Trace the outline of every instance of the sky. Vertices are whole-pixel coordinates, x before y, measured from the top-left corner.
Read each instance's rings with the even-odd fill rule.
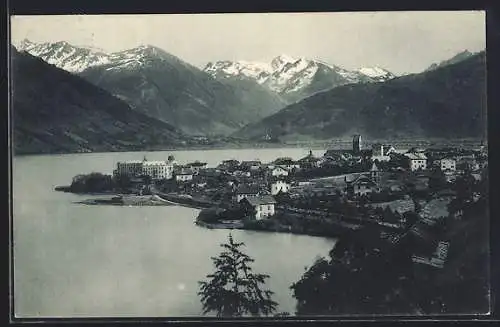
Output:
[[[281,54],[320,60],[348,69],[378,66],[397,74],[421,72],[433,63],[447,59],[466,49],[474,53],[486,48],[485,11],[423,12],[367,12],[345,13],[267,13],[245,14],[175,14],[141,15],[113,15],[11,16],[11,40],[14,45],[26,38],[34,42],[66,41],[74,45],[97,47],[107,52],[119,51],[147,44],[156,46],[202,69],[208,62],[222,60],[239,60],[269,62],[273,58]]]

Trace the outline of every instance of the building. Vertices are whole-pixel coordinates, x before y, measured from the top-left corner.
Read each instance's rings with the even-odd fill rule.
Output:
[[[362,142],[361,135],[358,134],[353,136],[353,148],[352,148],[354,153],[360,153],[362,148]]]
[[[379,183],[380,181],[380,172],[375,162],[374,161],[370,170],[370,176],[371,178],[375,183]]]
[[[289,171],[293,170],[291,169],[296,169],[300,168],[300,164],[291,158],[283,157],[285,158],[279,158],[274,161],[273,164],[276,167],[280,167]]]
[[[143,161],[135,160],[122,162],[118,162],[116,170],[114,172],[115,177],[118,175],[132,177],[149,176],[153,179],[168,179],[172,178],[173,166],[165,161],[148,161],[145,157]]]
[[[115,176],[118,175],[122,176],[135,177],[139,176],[143,173],[142,172],[143,161],[137,160],[133,160],[129,161],[123,162],[118,162],[117,164],[117,168],[114,172]]]
[[[278,180],[271,184],[271,194],[274,195],[278,194],[279,192],[286,193],[290,190],[291,185],[282,180]]]
[[[190,169],[183,168],[181,169],[175,173],[175,180],[178,181],[184,182],[193,180],[193,171]]]
[[[257,160],[252,160],[254,161],[242,161],[240,165],[241,169],[246,170],[259,170],[262,164],[261,162]]]
[[[189,168],[190,169],[194,172],[197,173],[201,170],[206,168],[207,167],[207,163],[198,161],[194,161],[196,162],[189,163],[184,166],[185,168]]]
[[[446,172],[452,172],[456,171],[456,160],[449,158],[445,158],[440,160],[439,159],[439,164],[441,171]]]
[[[242,206],[254,211],[255,213],[254,217],[257,221],[274,215],[275,213],[275,207],[276,201],[272,196],[266,195],[264,196],[260,196],[243,198],[239,203]]]
[[[411,260],[415,263],[423,264],[431,266],[438,268],[443,268],[445,263],[448,256],[448,250],[451,243],[444,241],[440,241],[437,245],[434,253],[430,256],[413,255]]]
[[[243,198],[249,198],[256,197],[260,194],[260,190],[258,186],[256,185],[250,184],[252,185],[246,184],[240,184],[237,188],[237,189],[233,197],[234,201],[239,203]]]
[[[364,175],[358,175],[355,179],[350,181],[345,176],[346,189],[348,194],[358,196],[366,195],[372,193],[378,189],[377,184],[370,178]]]
[[[271,171],[271,175],[275,177],[288,176],[288,170],[285,169],[279,166],[272,168]]]
[[[426,170],[427,168],[427,158],[425,154],[423,153],[417,152],[413,152],[411,153],[406,153],[405,155],[407,158],[409,162],[409,167],[411,171]]]
[[[173,171],[173,166],[168,164],[164,161],[143,161],[142,166],[142,175],[149,176],[153,179],[171,179]]]
[[[230,160],[223,160],[217,167],[217,168],[222,170],[233,171],[238,169],[240,165],[240,163],[238,160],[232,159],[228,159]]]

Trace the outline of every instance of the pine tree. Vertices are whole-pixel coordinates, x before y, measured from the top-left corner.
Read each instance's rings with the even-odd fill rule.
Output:
[[[269,290],[265,290],[261,288],[265,281],[270,276],[263,274],[259,274],[253,273],[250,264],[255,261],[239,249],[245,245],[234,241],[232,235],[230,233],[229,242],[220,246],[225,250],[217,257],[212,257],[216,270],[213,274],[207,275],[208,281],[200,281],[200,290],[197,294],[201,296],[201,301],[203,305],[204,313],[215,311],[218,317],[238,317],[246,315],[256,316],[269,315],[275,311],[278,304],[271,299],[273,292]]]

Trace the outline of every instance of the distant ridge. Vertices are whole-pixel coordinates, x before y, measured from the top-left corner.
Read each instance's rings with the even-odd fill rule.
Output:
[[[188,144],[190,139],[182,134],[173,126],[134,111],[124,102],[77,76],[73,75],[23,51],[19,52],[12,46],[11,51],[13,77],[12,92],[13,141],[15,154],[60,153],[103,151],[120,151],[153,148],[165,148]]]
[[[482,137],[486,131],[486,81],[485,52],[480,52],[454,64],[445,65],[426,72],[395,78],[385,82],[344,85],[312,96],[289,106],[257,123],[246,126],[233,135],[245,139],[263,140],[269,138],[282,141],[319,140],[338,138],[356,133],[360,133],[373,138],[428,137],[460,138],[465,137]]]

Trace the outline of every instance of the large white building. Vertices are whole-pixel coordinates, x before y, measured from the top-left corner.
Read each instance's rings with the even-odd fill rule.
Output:
[[[117,168],[114,172],[115,175],[124,175],[130,177],[137,177],[143,175],[149,176],[153,179],[168,179],[172,178],[173,166],[164,161],[148,161],[145,159],[141,161],[136,160],[121,162],[117,162]]]
[[[168,164],[164,161],[144,161],[142,168],[142,174],[148,176],[152,177],[154,179],[168,179],[172,178],[173,166]]]
[[[417,152],[418,153],[407,153],[404,155],[408,158],[410,170],[413,171],[423,170],[427,169],[427,158],[425,154]]]
[[[118,162],[117,164],[117,168],[114,173],[116,174],[114,175],[123,175],[131,177],[135,177],[141,175],[142,171],[143,161],[137,160],[130,160],[132,161]]]

